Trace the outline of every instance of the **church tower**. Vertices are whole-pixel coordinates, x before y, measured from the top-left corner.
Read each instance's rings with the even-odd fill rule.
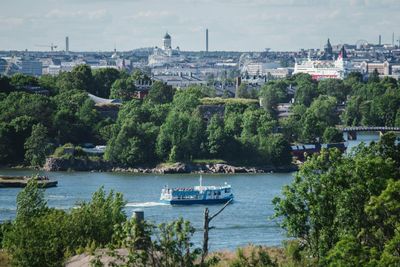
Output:
[[[171,37],[168,33],[168,31],[163,38],[163,49],[165,50],[170,49],[172,48],[171,43]]]
[[[332,59],[333,51],[332,46],[330,42],[330,40],[328,37],[327,43],[324,47],[324,50],[325,54],[324,52],[325,59]]]

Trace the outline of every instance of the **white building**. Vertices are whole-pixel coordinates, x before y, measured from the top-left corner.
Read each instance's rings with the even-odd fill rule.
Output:
[[[309,57],[307,61],[298,62],[296,61],[293,74],[302,73],[306,73],[312,76],[313,79],[318,80],[330,78],[341,79],[345,78],[348,72],[349,66],[349,62],[344,60],[340,54],[337,60],[311,60]]]
[[[162,66],[167,64],[171,64],[181,62],[183,62],[185,59],[180,53],[179,47],[175,48],[177,49],[172,49],[172,47],[171,36],[167,33],[166,33],[163,39],[163,44],[162,48],[156,47],[153,49],[153,53],[148,57],[148,65],[152,67],[158,66]]]
[[[266,63],[262,62],[254,62],[251,61],[244,63],[241,69],[241,72],[251,76],[260,76],[267,75],[267,71],[270,72],[274,69],[278,69],[280,66],[280,64],[276,62],[270,62]]]

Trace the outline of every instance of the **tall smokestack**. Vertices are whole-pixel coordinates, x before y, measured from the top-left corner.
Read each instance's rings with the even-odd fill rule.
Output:
[[[381,35],[379,35],[379,45],[381,45]]]
[[[69,52],[69,38],[67,35],[65,38],[65,47],[66,45],[65,51],[68,52]]]
[[[395,37],[394,36],[394,31],[392,34],[392,46],[394,46],[394,41]]]
[[[209,50],[209,47],[208,44],[209,46],[208,41],[208,29],[206,29],[206,52],[210,51]]]

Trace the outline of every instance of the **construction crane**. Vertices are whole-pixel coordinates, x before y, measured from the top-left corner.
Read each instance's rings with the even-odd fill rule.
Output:
[[[54,45],[52,42],[51,45],[34,45],[37,47],[46,47],[51,49],[51,51],[54,51],[55,48],[56,50],[57,46],[58,45]]]

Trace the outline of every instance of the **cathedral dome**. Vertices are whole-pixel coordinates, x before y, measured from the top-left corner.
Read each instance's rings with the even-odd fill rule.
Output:
[[[164,37],[164,39],[171,39],[171,36],[167,33],[169,32],[167,32]]]

